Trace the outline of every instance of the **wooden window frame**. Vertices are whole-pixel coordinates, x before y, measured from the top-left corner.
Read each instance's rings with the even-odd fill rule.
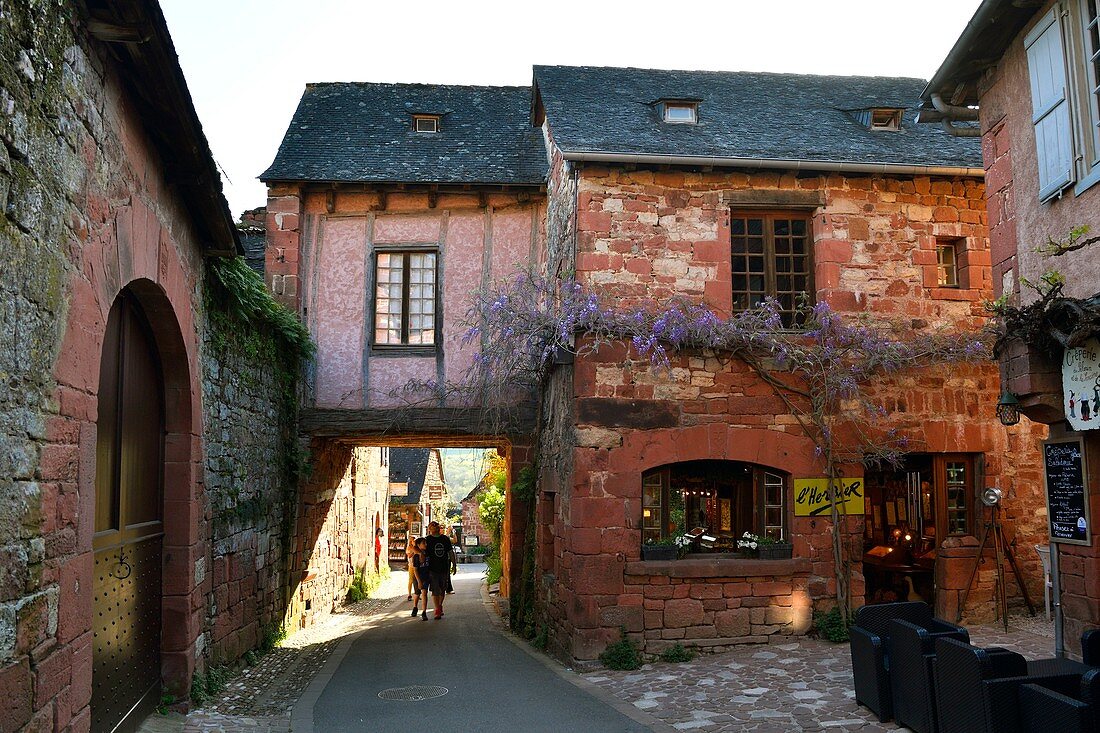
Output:
[[[438,134],[441,130],[441,117],[438,115],[416,114],[412,116],[412,126],[413,132],[421,134]],[[420,129],[420,122],[432,122],[432,129]]]
[[[767,510],[768,506],[779,506],[782,523],[779,527],[778,541],[789,541],[791,503],[791,477],[788,473],[768,467],[734,461],[729,462],[748,466],[752,471],[751,485],[753,492],[752,503],[752,532],[762,537],[766,534],[769,526],[777,526],[766,524]],[[664,466],[643,472],[641,476],[642,496],[642,513],[640,525],[643,546],[647,539],[647,529],[644,525],[644,510],[656,508],[659,513],[660,531],[659,538],[670,537],[671,470],[680,464],[669,464]],[[778,477],[782,482],[781,496],[783,502],[779,505],[767,505],[766,480],[767,475]],[[658,475],[660,479],[660,506],[646,505],[644,489],[647,479]],[[683,530],[690,530],[690,525]]]
[[[812,213],[807,211],[784,209],[748,209],[730,208],[730,235],[731,290],[735,303],[738,291],[732,291],[732,279],[736,271],[733,265],[733,243],[732,221],[739,218],[748,219],[763,219],[765,296],[778,298],[774,225],[774,221],[780,219],[804,221],[806,229],[807,285],[806,293],[813,304],[817,299],[815,277],[814,239],[812,225]],[[734,305],[734,313],[752,309],[756,305],[750,304],[743,310]],[[795,324],[785,323],[784,328],[792,328]],[[799,293],[791,291],[792,299]]]
[[[902,110],[887,108],[872,108],[870,112],[868,125],[870,130],[875,131],[890,131],[895,132],[900,130],[902,118]],[[885,123],[880,123],[876,121],[876,117],[885,118]]]
[[[960,252],[959,241],[955,239],[948,240],[938,240],[936,244],[937,268],[937,287],[959,289],[963,288],[960,264]],[[942,253],[951,252],[951,263],[945,263]],[[947,274],[951,275],[949,283]]]
[[[696,124],[698,121],[698,104],[694,102],[670,100],[662,103],[662,118],[665,123],[670,124]],[[691,116],[691,120],[671,119],[669,115],[669,110],[673,108],[690,110]]]
[[[370,344],[372,352],[378,355],[425,355],[434,354],[439,348],[441,337],[441,325],[442,317],[439,249],[436,247],[403,245],[399,246],[376,247],[373,256],[373,265],[370,301]],[[433,344],[412,344],[408,342],[409,334],[410,276],[410,256],[414,254],[432,254],[435,258],[434,281]],[[377,343],[378,293],[378,259],[380,255],[404,255],[401,306],[401,343]]]
[[[976,491],[976,462],[973,454],[955,453],[951,454],[937,454],[933,456],[933,475],[934,473],[936,528],[936,545],[938,546],[949,536],[975,536],[977,520]],[[964,532],[948,533],[948,520],[947,463],[964,463],[967,474],[965,499],[966,527]]]

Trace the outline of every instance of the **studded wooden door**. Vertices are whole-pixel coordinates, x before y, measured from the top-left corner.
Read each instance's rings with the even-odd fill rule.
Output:
[[[164,389],[157,351],[139,303],[125,292],[116,300],[108,320],[100,375],[96,477],[95,552],[92,729],[94,733],[133,730],[158,702],[160,691],[161,570],[162,558],[162,489],[164,438]]]

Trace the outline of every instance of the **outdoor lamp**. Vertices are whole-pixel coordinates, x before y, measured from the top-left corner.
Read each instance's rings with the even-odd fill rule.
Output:
[[[996,408],[996,413],[1002,425],[1009,426],[1017,424],[1020,418],[1019,411],[1019,402],[1015,395],[1006,388],[1002,393]]]

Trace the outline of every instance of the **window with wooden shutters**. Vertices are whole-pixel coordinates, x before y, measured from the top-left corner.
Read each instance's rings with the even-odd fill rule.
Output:
[[[1083,39],[1082,49],[1085,72],[1083,81],[1086,86],[1083,121],[1085,128],[1085,137],[1089,139],[1091,148],[1085,160],[1089,168],[1096,168],[1100,163],[1100,12],[1100,0],[1083,0],[1081,4],[1081,12]]]
[[[731,267],[734,310],[746,310],[756,307],[766,297],[774,297],[778,302],[784,326],[789,327],[796,325],[796,309],[800,299],[813,296],[812,274],[813,268],[811,253],[812,241],[809,215],[789,212],[735,212],[731,213]]]
[[[1058,5],[1049,11],[1025,38],[1031,89],[1039,178],[1039,199],[1045,200],[1061,192],[1073,179],[1073,142],[1069,102],[1067,98],[1066,70],[1061,20]]]

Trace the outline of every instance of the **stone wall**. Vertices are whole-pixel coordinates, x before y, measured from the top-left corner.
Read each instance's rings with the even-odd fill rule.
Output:
[[[189,214],[165,179],[166,164],[156,155],[114,58],[104,46],[86,37],[70,3],[35,2],[7,3],[0,19],[0,366],[0,642],[0,730],[88,730],[92,684],[92,602],[97,400],[100,359],[107,316],[118,294],[127,288],[147,313],[164,367],[166,391],[165,499],[183,509],[165,525],[164,610],[161,656],[163,681],[176,695],[186,695],[198,648],[203,590],[202,541],[192,508],[202,491],[201,431],[197,322],[202,247]]]
[[[286,556],[297,481],[295,454],[297,362],[293,352],[269,329],[246,322],[227,313],[214,286],[207,284],[209,306],[205,313],[202,350],[205,453],[205,520],[210,524],[212,592],[208,599],[204,626],[210,657],[215,664],[234,660],[281,624],[287,600]]]
[[[331,441],[315,441],[311,447],[309,476],[302,483],[293,536],[294,542],[289,559],[290,597],[286,613],[286,625],[290,632],[313,625],[344,604],[348,590],[356,572],[374,573],[374,546],[372,521],[376,511],[382,518],[382,528],[388,538],[388,469],[381,465],[382,448],[355,447]],[[386,558],[388,545],[384,537],[380,557]]]
[[[659,302],[678,295],[703,302],[725,315],[731,311],[730,210],[742,209],[794,210],[810,214],[816,297],[841,312],[904,326],[908,331],[978,330],[987,322],[983,303],[992,297],[982,184],[978,179],[653,170],[587,165],[580,169],[577,187],[577,277],[619,303]],[[632,586],[668,586],[640,561],[641,473],[653,467],[689,460],[722,458],[773,467],[798,478],[820,475],[823,468],[787,405],[747,365],[702,352],[674,355],[669,371],[659,371],[623,347],[613,346],[577,359],[572,372],[572,435],[544,436],[541,443],[572,455],[571,476],[553,497],[552,538],[539,546],[554,549],[546,593],[554,648],[568,657],[592,658],[617,635],[623,603],[639,600]],[[873,385],[870,395],[887,411],[887,424],[900,429],[914,452],[985,454],[985,470],[976,489],[997,484],[1008,491],[1005,507],[1020,547],[1040,540],[1044,526],[1038,446],[1045,429],[1028,423],[1005,430],[992,413],[999,394],[996,365],[985,363],[896,375]],[[774,624],[726,606],[748,620],[748,637],[804,631],[810,609],[827,607],[836,593],[828,519],[795,517],[789,505],[788,525],[799,570],[760,582],[782,582],[784,590],[758,599],[753,580],[729,582],[759,607],[794,608],[788,597],[799,594],[801,612]],[[718,631],[705,614],[718,611],[711,578],[766,575],[714,568],[707,579],[683,580],[678,590],[700,618],[687,625],[667,626],[661,598],[650,598],[650,616],[631,619],[632,637],[647,648],[668,632],[679,640]],[[962,283],[958,289],[937,286],[936,246],[948,240],[957,246]],[[843,519],[849,557],[862,558],[863,516]],[[1041,582],[1037,558],[1021,551],[1018,555],[1035,598]],[[865,589],[858,561],[850,584],[853,603],[859,605]],[[566,205],[552,194],[548,209]]]

